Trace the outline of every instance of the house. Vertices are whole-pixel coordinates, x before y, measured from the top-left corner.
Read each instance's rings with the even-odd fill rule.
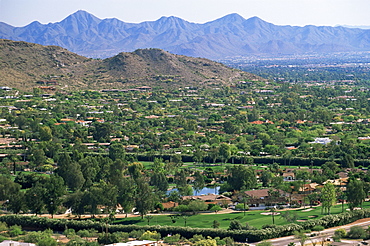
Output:
[[[306,123],[306,120],[297,120],[296,123],[298,124],[302,124]]]
[[[82,126],[85,126],[86,127],[88,126],[93,122],[91,121],[77,120],[76,123]]]
[[[36,244],[30,243],[18,242],[16,241],[6,240],[2,242],[1,241],[0,246],[36,246]]]
[[[260,125],[261,124],[266,124],[264,123],[269,124],[273,124],[275,123],[269,120],[264,121],[258,120],[257,121],[253,121],[249,123],[252,124],[256,124]]]
[[[312,144],[316,143],[326,145],[333,141],[333,140],[327,137],[323,138],[314,138],[316,139],[312,142],[308,142]]]
[[[271,190],[272,191],[277,191],[281,196],[285,195],[285,192],[281,190],[273,189],[269,189],[265,188],[267,189],[263,189],[253,190],[245,191],[245,194],[249,196],[250,198],[255,199],[266,199],[270,197]]]
[[[286,172],[284,172],[282,176],[283,176],[285,182],[286,181],[291,181],[295,180],[295,173],[293,171],[289,170]]]
[[[163,209],[165,209],[165,210],[173,208],[179,205],[178,203],[172,201],[168,201],[170,202],[162,203]]]
[[[146,119],[156,119],[160,117],[155,115],[151,115],[149,116],[145,116]]]
[[[39,86],[38,88],[44,91],[54,91],[57,89],[53,86]]]
[[[1,90],[8,91],[12,90],[12,88],[5,86],[1,86],[3,87],[0,87]]]
[[[152,88],[148,86],[143,86],[135,88],[142,91],[147,91],[152,90]]]
[[[156,241],[143,240],[141,241],[130,241],[126,243],[115,243],[107,245],[104,246],[157,246],[158,244],[158,242]]]
[[[208,204],[217,204],[221,206],[222,206],[226,204],[230,204],[232,203],[231,198],[227,197],[223,195],[208,194],[208,195],[190,196],[183,196],[182,199],[185,200],[201,200],[207,203]]]
[[[75,122],[75,120],[73,119],[67,118],[63,118],[59,120],[63,123],[70,122]]]
[[[269,206],[278,204],[287,204],[287,193],[281,190],[275,189],[260,189],[256,190],[253,190],[245,191],[245,193],[249,198],[248,202],[250,209],[264,209]]]
[[[314,183],[310,183],[308,184],[304,184],[299,188],[299,192],[303,194],[309,194],[315,191],[316,189],[319,185],[320,184]]]
[[[368,136],[366,137],[358,137],[359,140],[370,140],[370,137]]]

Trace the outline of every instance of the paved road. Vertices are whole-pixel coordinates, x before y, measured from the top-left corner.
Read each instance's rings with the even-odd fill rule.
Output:
[[[344,228],[347,231],[349,231],[350,227],[357,225],[357,226],[368,227],[370,224],[370,218],[366,218],[368,219],[362,219],[357,221],[350,224],[345,225],[337,227],[325,229],[324,231],[320,232],[318,236],[313,237],[309,237],[307,241],[306,240],[306,244],[312,244],[311,241],[317,242],[321,242],[326,239],[331,237],[334,233],[334,231],[340,228]],[[271,242],[273,246],[287,246],[290,242],[294,242],[296,245],[300,245],[299,240],[295,239],[294,236],[288,236],[286,237],[278,238],[267,240],[267,241]],[[358,241],[349,241],[347,240],[350,246],[351,245],[356,245],[360,242]],[[255,244],[250,244],[251,246],[259,244],[257,243],[253,243]],[[306,234],[309,236],[311,233]]]

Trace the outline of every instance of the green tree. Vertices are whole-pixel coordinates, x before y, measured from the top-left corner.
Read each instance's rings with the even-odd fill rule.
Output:
[[[342,161],[342,166],[345,167],[350,168],[354,168],[354,157],[350,154],[347,153],[343,156]]]
[[[188,209],[194,213],[192,214],[195,214],[201,211],[203,211],[207,210],[208,205],[203,201],[199,200],[193,200],[195,201],[191,201],[188,205]]]
[[[17,225],[13,225],[9,227],[9,234],[11,237],[15,237],[23,234],[22,227]]]
[[[194,179],[193,188],[196,192],[197,193],[204,188],[205,184],[204,178],[202,174],[198,171],[197,170],[194,174]]]
[[[84,178],[85,182],[83,185],[83,189],[87,189],[93,185],[93,183],[97,181],[97,176],[100,171],[100,169],[98,161],[97,162],[96,158],[89,156],[86,157],[78,161],[79,165],[80,165],[82,174]]]
[[[76,162],[72,160],[68,153],[62,153],[58,158],[58,168],[55,172],[64,179],[66,185],[70,188],[75,191],[80,189],[84,184],[85,183],[85,179],[83,174],[81,170],[81,166]]]
[[[39,132],[40,140],[43,141],[48,141],[52,140],[53,137],[52,132],[52,131],[49,126],[42,126],[39,128]]]
[[[294,223],[299,217],[298,214],[294,211],[295,212],[291,211],[287,210],[289,211],[285,211],[287,212],[281,214],[281,217],[285,219],[286,221],[290,223]]]
[[[236,219],[230,221],[230,226],[229,224],[228,230],[243,230],[243,227],[239,220],[234,220]]]
[[[36,183],[35,185],[26,191],[25,196],[27,206],[31,211],[37,215],[37,214],[41,214],[45,206],[44,199],[45,194],[46,190],[45,189],[42,185],[41,183]]]
[[[123,145],[121,144],[123,143],[115,142],[109,146],[109,157],[114,161],[118,160],[122,160],[122,162],[125,158],[125,150]]]
[[[193,158],[197,164],[200,162],[202,162],[204,158],[205,152],[200,149],[196,149],[193,153]]]
[[[143,233],[139,239],[142,240],[151,240],[158,241],[161,237],[160,233],[159,233],[155,231],[147,231]]]
[[[101,142],[106,142],[110,140],[110,136],[113,132],[113,128],[111,124],[107,123],[104,123],[94,122],[93,127],[93,136],[94,140]]]
[[[68,187],[74,191],[81,189],[83,185],[85,182],[85,180],[82,173],[80,165],[76,162],[71,162],[71,163],[68,167],[67,175],[63,177],[64,180]]]
[[[362,204],[366,196],[364,189],[363,182],[360,180],[353,179],[355,180],[350,180],[348,184],[347,185],[346,193],[347,195],[347,201],[350,209],[352,210],[356,207],[362,206]]]
[[[16,175],[17,163],[19,160],[19,156],[16,154],[11,154],[7,156],[10,158],[8,159],[12,162],[13,166],[13,174]]]
[[[217,220],[214,220],[212,226],[214,228],[219,228],[220,224]]]
[[[104,195],[102,187],[98,184],[94,184],[91,188],[84,193],[83,202],[84,205],[85,203],[85,210],[89,212],[93,216],[91,217],[95,217],[96,214],[100,214],[102,212],[98,208],[99,205],[102,205],[104,198],[105,200]]]
[[[233,201],[235,201],[241,203],[242,203],[244,216],[245,216],[248,205],[248,202],[250,198],[245,192],[241,191],[237,191],[237,193],[236,191],[232,197]]]
[[[151,188],[146,180],[142,178],[136,180],[137,188],[137,192],[135,198],[135,206],[137,210],[140,214],[142,218],[150,211],[154,209],[154,206],[156,199],[153,193]]]
[[[212,206],[210,209],[210,211],[214,211],[216,214],[223,209],[222,208],[221,206],[216,204],[217,205]]]
[[[234,123],[230,121],[226,121],[223,125],[223,129],[225,133],[230,134],[235,134],[240,132],[240,130],[237,124]]]
[[[195,120],[191,119],[189,120],[185,120],[184,123],[184,129],[187,131],[196,131],[197,129],[197,122]]]
[[[227,162],[231,155],[230,146],[228,144],[224,143],[222,143],[219,148],[219,155],[222,159],[224,162],[225,163]]]
[[[254,170],[250,167],[246,167],[241,165],[237,165],[228,169],[228,175],[229,173],[228,179],[227,181],[234,190],[250,189],[256,187],[257,183],[257,181],[256,176]]]
[[[187,177],[186,173],[184,169],[179,170],[181,171],[176,172],[174,177],[174,181],[176,185],[176,187],[181,195],[187,195],[189,188],[188,190],[189,184],[188,186],[187,181],[186,177]]]
[[[299,241],[301,245],[302,246],[304,246],[305,243],[308,238],[308,237],[303,231],[297,232],[298,231],[294,232],[294,237],[299,240]]]
[[[342,238],[346,237],[347,233],[345,229],[344,228],[340,228],[336,230],[335,229],[334,236],[336,236],[338,238]]]
[[[339,167],[339,166],[336,162],[332,161],[327,161],[329,162],[325,162],[322,166],[323,174],[327,176],[328,178],[333,179],[335,178],[335,174],[340,170]]]
[[[150,225],[150,219],[151,221],[154,217],[150,215],[148,215],[144,217],[147,221],[147,225]]]
[[[117,186],[110,183],[104,182],[100,182],[102,185],[104,195],[104,199],[102,204],[105,208],[107,214],[108,212],[112,220],[116,212],[117,202],[118,191],[118,187]]]
[[[100,182],[95,184],[90,188],[86,194],[87,201],[88,207],[90,211],[93,215],[96,214],[100,213],[99,209],[98,211],[98,206],[100,205],[105,207],[106,213],[111,213],[109,212],[115,211],[117,203],[117,187],[111,184],[101,180]]]
[[[20,213],[23,209],[23,211],[26,209],[25,194],[23,191],[17,191],[10,196],[6,205],[8,210],[9,210],[16,214]]]
[[[271,172],[267,170],[263,170],[261,173],[260,178],[261,183],[262,181],[262,186],[265,187],[269,187],[272,180],[274,176],[275,175]]]
[[[140,179],[138,178],[142,177],[142,173],[140,172],[142,172],[144,168],[142,164],[143,163],[138,162],[134,162],[128,165],[128,171],[132,178],[135,180]]]
[[[5,200],[9,200],[13,194],[18,193],[21,187],[18,183],[14,183],[13,181],[9,179],[4,176],[0,176],[0,200],[5,201]]]
[[[330,214],[330,210],[333,205],[335,205],[336,201],[336,196],[335,187],[331,182],[327,182],[324,186],[321,193],[322,207],[325,210],[327,210],[327,213]]]
[[[64,201],[64,205],[72,210],[72,213],[78,215],[78,217],[81,217],[85,212],[85,210],[89,204],[88,205],[87,193],[89,192],[85,191],[77,191],[68,195],[67,196]]]
[[[118,159],[113,162],[110,163],[109,168],[109,172],[108,181],[112,184],[116,185],[118,184],[120,179],[123,177],[123,173],[126,166],[126,164],[123,160],[119,159]]]
[[[183,164],[181,155],[177,154],[176,154],[172,156],[171,157],[171,162],[174,163],[175,167],[179,168],[179,167],[183,166],[181,165]]]
[[[354,239],[362,239],[366,238],[366,233],[364,229],[360,226],[353,226],[349,229],[351,230],[347,233],[347,237]]]
[[[38,246],[57,246],[58,244],[56,240],[54,238],[50,237],[47,237],[43,238],[39,241],[37,243]]]
[[[52,216],[52,218],[57,210],[58,206],[60,206],[62,202],[62,197],[66,192],[66,187],[63,180],[60,176],[52,175],[51,175],[44,185],[45,189],[44,197],[44,201],[46,208],[48,211]]]
[[[44,151],[43,150],[43,149],[34,148],[31,150],[31,154],[30,158],[32,166],[35,167],[40,166],[45,164],[46,160],[46,156]]]
[[[118,186],[118,192],[117,201],[122,207],[126,215],[127,218],[129,212],[130,214],[132,210],[133,209],[135,204],[135,200],[134,199],[137,187],[134,181],[131,177],[122,178]]]
[[[165,165],[162,158],[154,158],[153,165],[152,164],[152,169],[154,173],[160,173],[165,171]]]
[[[180,193],[176,190],[172,190],[169,194],[168,196],[168,200],[176,203],[180,202],[181,198],[181,197]]]
[[[168,183],[167,178],[164,173],[161,172],[157,173],[153,172],[151,176],[150,183],[153,186],[158,190],[164,192],[166,192],[167,191],[169,186]]]
[[[202,239],[204,240],[200,240],[196,242],[195,242],[194,246],[217,246],[217,241],[214,239]]]

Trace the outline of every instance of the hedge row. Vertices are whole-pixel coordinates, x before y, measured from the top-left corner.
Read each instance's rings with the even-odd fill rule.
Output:
[[[262,164],[277,163],[280,165],[305,166],[314,166],[319,167],[328,161],[334,161],[341,165],[343,160],[339,159],[335,159],[312,157],[314,158],[293,157],[289,160],[285,158],[281,157],[261,156],[232,156],[226,163],[241,164],[245,163],[247,159],[253,159],[253,164]],[[131,156],[139,161],[151,161],[155,158],[162,158],[169,161],[174,154],[162,154],[148,155],[148,153],[126,153],[127,156]],[[357,166],[370,167],[370,159],[354,159],[354,165]],[[195,162],[192,155],[181,154],[182,162]],[[96,155],[109,155],[106,153],[98,153],[90,152],[84,154],[92,156]],[[206,156],[204,159],[204,163],[212,163],[212,159]],[[221,162],[221,159],[217,159],[216,162]]]
[[[338,226],[350,223],[360,219],[370,217],[370,209],[364,209],[333,215],[329,215],[325,216],[320,219],[313,219],[298,224],[294,223],[286,225],[257,230],[231,230],[207,228],[194,228],[186,227],[164,226],[155,225],[151,226],[125,225],[109,225],[109,231],[112,232],[120,231],[125,232],[130,232],[134,230],[144,230],[157,231],[164,237],[170,234],[179,234],[186,238],[192,238],[195,234],[200,234],[204,236],[217,237],[223,238],[230,237],[236,241],[245,242],[247,238],[249,242],[255,242],[264,240],[274,238],[292,235],[294,231],[307,230],[311,229],[316,226],[322,226],[326,228]],[[0,221],[5,222],[9,225],[19,225],[24,227],[42,230],[49,228],[56,231],[62,231],[69,227],[78,230],[93,228],[99,231],[105,229],[105,224],[89,220],[77,220],[51,219],[42,217],[15,215],[7,215],[3,216],[0,216]]]

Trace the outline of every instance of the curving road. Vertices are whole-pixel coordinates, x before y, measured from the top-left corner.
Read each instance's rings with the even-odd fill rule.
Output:
[[[366,219],[361,219],[349,224],[341,226],[326,229],[318,233],[317,232],[318,236],[310,237],[307,239],[305,245],[311,244],[312,246],[312,242],[314,242],[318,243],[331,237],[334,233],[334,231],[340,228],[344,228],[347,232],[353,226],[359,226],[366,227],[370,226],[370,218],[364,218]],[[271,242],[273,246],[286,246],[293,241],[296,245],[300,245],[299,240],[294,238],[294,236],[286,236],[288,237],[284,237],[267,240],[265,241]],[[359,241],[342,240],[343,243],[346,242],[350,245],[358,245]],[[248,244],[251,246],[257,245],[259,243],[255,243],[253,244]],[[312,233],[308,233],[306,235],[308,236]]]

